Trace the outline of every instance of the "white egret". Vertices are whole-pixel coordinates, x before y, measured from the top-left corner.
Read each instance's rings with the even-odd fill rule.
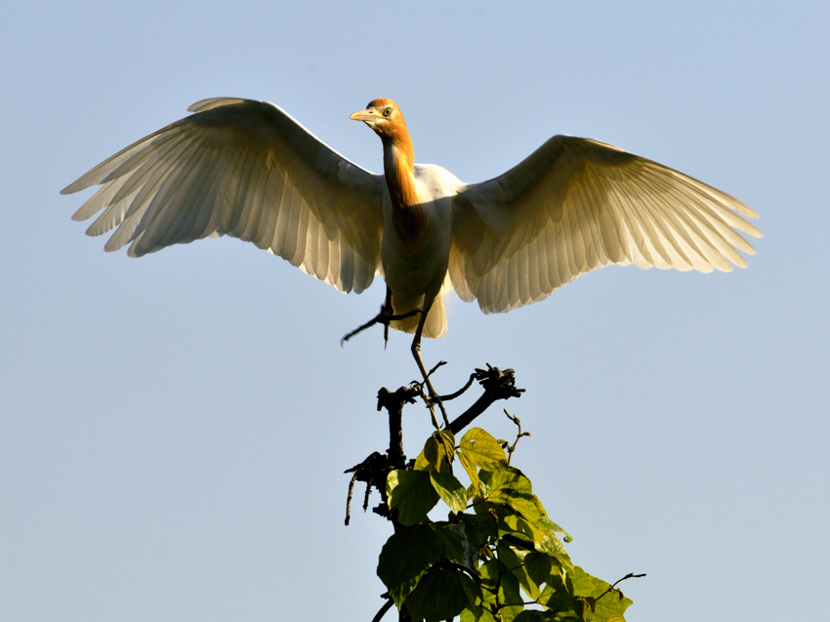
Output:
[[[504,312],[542,299],[580,275],[610,264],[706,271],[747,265],[739,250],[754,255],[754,249],[738,232],[760,238],[761,232],[743,217],[757,218],[757,213],[731,196],[669,168],[598,141],[562,135],[551,138],[517,166],[488,182],[466,184],[440,166],[415,164],[412,142],[401,111],[392,99],[377,99],[350,118],[365,122],[383,141],[384,175],[370,173],[336,153],[274,104],[242,99],[218,98],[202,100],[188,109],[194,113],[137,142],[104,161],[61,192],[72,193],[94,185],[103,185],[72,217],[83,221],[103,210],[86,232],[94,236],[117,228],[104,247],[111,252],[129,244],[128,255],[138,257],[173,244],[226,234],[251,242],[345,292],[362,292],[380,272],[387,285],[386,301],[376,321],[415,334],[411,349],[433,399],[437,398],[420,355],[420,337],[443,337],[447,326],[442,294],[453,288],[464,301],[477,300],[483,312]]]

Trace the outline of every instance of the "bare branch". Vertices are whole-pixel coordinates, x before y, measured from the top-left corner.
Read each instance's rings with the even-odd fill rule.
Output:
[[[516,388],[513,369],[500,370],[487,364],[487,370],[477,369],[473,378],[478,381],[485,390],[484,394],[466,411],[450,423],[449,430],[456,434],[489,408],[496,401],[502,399],[508,399],[512,397],[520,397],[525,390]]]

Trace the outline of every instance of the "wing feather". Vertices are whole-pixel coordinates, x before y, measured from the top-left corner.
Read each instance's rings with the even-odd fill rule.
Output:
[[[757,218],[757,213],[731,196],[672,169],[593,140],[557,135],[517,166],[501,176],[486,182],[465,186],[456,198],[450,268],[453,285],[464,300],[477,299],[484,312],[503,312],[541,299],[584,273],[611,264],[703,271],[730,271],[733,265],[747,267],[741,252],[754,255],[754,249],[743,236],[761,237],[761,232],[744,218]]]
[[[269,103],[229,98],[217,98],[199,101],[189,109],[195,113],[137,142],[98,165],[61,192],[72,193],[94,185],[103,185],[72,217],[83,221],[101,212],[86,233],[94,236],[116,229],[104,247],[112,252],[128,244],[130,256],[141,256],[173,244],[184,243],[210,236],[230,235],[256,244],[344,291],[361,291],[370,285],[379,268],[382,221],[383,177],[366,172],[325,145],[279,108]]]

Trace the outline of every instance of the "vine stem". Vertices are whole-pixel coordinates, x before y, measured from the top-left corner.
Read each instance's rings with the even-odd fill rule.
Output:
[[[371,622],[380,622],[380,621],[392,606],[394,602],[391,597],[387,596],[388,600],[383,604]]]

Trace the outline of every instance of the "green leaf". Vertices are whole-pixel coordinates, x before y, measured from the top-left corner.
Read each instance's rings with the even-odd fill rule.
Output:
[[[552,612],[563,613],[570,611],[571,607],[572,597],[567,591],[562,583],[559,587],[555,587],[549,584],[542,591],[538,601],[542,605]]]
[[[480,585],[472,579],[466,574],[462,574],[462,586],[465,590],[469,604],[469,608],[478,607],[482,605],[485,595]]]
[[[473,465],[485,470],[492,471],[497,469],[502,466],[507,464],[506,456],[504,450],[495,438],[481,428],[471,428],[462,438],[460,444],[461,451]]]
[[[556,622],[561,619],[555,613],[547,611],[531,610],[525,610],[514,618],[514,622]]]
[[[542,553],[533,552],[527,554],[524,558],[525,568],[529,576],[538,586],[548,582],[553,569],[553,565],[549,556]]]
[[[530,542],[535,543],[542,540],[547,534],[546,532],[537,528],[534,524],[515,513],[510,513],[510,507],[508,510],[500,513],[502,517],[502,528],[505,532],[522,537]]]
[[[499,594],[502,604],[500,611],[503,622],[509,622],[524,610],[523,599],[521,595],[519,581],[512,573],[506,572],[506,568],[502,568],[499,580],[500,585]]]
[[[581,567],[575,566],[571,576],[573,584],[574,596],[598,596],[608,588],[609,584],[586,573]]]
[[[481,580],[481,584],[484,589],[488,591],[495,590],[499,583],[499,578],[501,573],[499,560],[494,558],[482,564],[478,569]],[[491,602],[490,599],[484,598],[487,603]],[[493,597],[492,602],[496,602]]]
[[[480,549],[491,540],[498,538],[498,530],[497,521],[489,514],[478,515],[462,514],[458,517],[460,524],[464,525],[464,533],[469,542],[469,548],[473,550],[477,556]]]
[[[511,466],[504,465],[494,470],[484,469],[489,475],[482,474],[482,478],[486,478],[488,484],[491,488],[491,494],[497,490],[504,488],[528,494],[532,494],[532,485],[530,481],[518,468]]]
[[[572,568],[572,562],[561,541],[553,529],[563,532],[559,526],[544,515],[535,521],[528,520],[513,506],[518,505],[523,508],[523,502],[515,502],[518,497],[506,492],[502,488],[496,490],[496,494],[490,497],[506,502],[506,505],[495,506],[501,519],[500,527],[504,532],[525,539],[534,543],[534,547],[537,551],[554,557],[560,564],[568,569]],[[525,508],[526,512],[531,513]]]
[[[472,569],[474,565],[468,562],[469,554],[468,550],[469,545],[466,537],[464,525],[445,522],[437,522],[429,525],[436,535],[436,542],[441,552],[441,557],[460,565],[466,566]]]
[[[565,542],[571,542],[572,538],[565,530],[556,523],[546,516],[538,521],[539,526],[547,529],[554,532],[563,534]]]
[[[560,539],[552,532],[547,532],[540,540],[535,542],[535,547],[537,551],[545,553],[557,559],[561,565],[568,569],[573,569],[573,564]]]
[[[530,575],[527,569],[524,561],[528,551],[521,551],[504,544],[499,544],[498,549],[499,559],[504,565],[517,579],[521,587],[528,595],[532,600],[536,600],[540,595],[540,582],[536,582]]]
[[[432,569],[422,577],[415,588],[406,599],[404,604],[412,620],[419,620],[424,619],[428,622],[438,622],[453,618],[470,604],[462,583],[462,576],[459,571],[446,569]]]
[[[458,456],[462,465],[471,481],[471,490],[473,494],[467,494],[470,499],[474,496],[481,496],[479,482],[478,469],[466,453],[459,453]]]
[[[450,463],[454,460],[456,451],[455,448],[455,435],[449,430],[444,429],[437,432],[438,436],[438,440],[442,442],[445,454],[448,456]]]
[[[546,583],[550,584],[552,579],[556,579],[555,585],[559,585],[562,581],[562,567],[556,559],[544,553],[528,553],[525,557],[525,566],[530,577],[539,585]]]
[[[454,437],[450,431],[442,430],[443,431],[433,433],[427,440],[423,449],[416,460],[413,469],[424,471],[437,471],[443,473],[451,473],[451,463],[455,453],[454,444]]]
[[[498,604],[501,620],[508,622],[520,612],[523,608],[519,582],[500,559],[495,558],[486,562],[479,567],[480,579],[480,585],[483,589],[483,602],[485,606]]]
[[[496,622],[496,621],[492,614],[488,609],[478,606],[471,606],[460,613],[460,622]]]
[[[596,602],[593,598],[587,597],[574,597],[572,604],[572,608],[576,614],[583,622],[587,622],[593,618]]]
[[[571,576],[574,596],[579,598],[588,599],[588,603],[594,603],[593,610],[587,612],[584,619],[589,622],[605,622],[614,614],[622,615],[632,603],[631,599],[622,596],[620,592],[616,590],[606,593],[610,584],[587,573],[578,566],[574,566]]]
[[[418,583],[420,578],[438,559],[441,553],[436,540],[436,535],[428,525],[415,525],[410,527],[404,527],[390,537],[384,545],[380,554],[377,571],[378,576],[383,582],[399,609],[407,596]]]
[[[433,487],[437,492],[439,496],[449,507],[453,514],[463,511],[466,507],[467,498],[465,487],[451,474],[434,471],[430,471],[429,474]]]
[[[481,480],[490,488],[485,498],[492,502],[509,506],[521,514],[529,521],[534,523],[540,519],[547,516],[543,506],[536,496],[532,492],[532,486],[530,480],[520,471],[513,467],[506,466],[493,472],[483,471],[480,475]]]
[[[398,509],[397,520],[404,525],[412,525],[425,519],[428,512],[437,504],[439,497],[433,486],[429,473],[422,471],[412,471],[394,470],[387,476],[386,489],[390,509]]]

